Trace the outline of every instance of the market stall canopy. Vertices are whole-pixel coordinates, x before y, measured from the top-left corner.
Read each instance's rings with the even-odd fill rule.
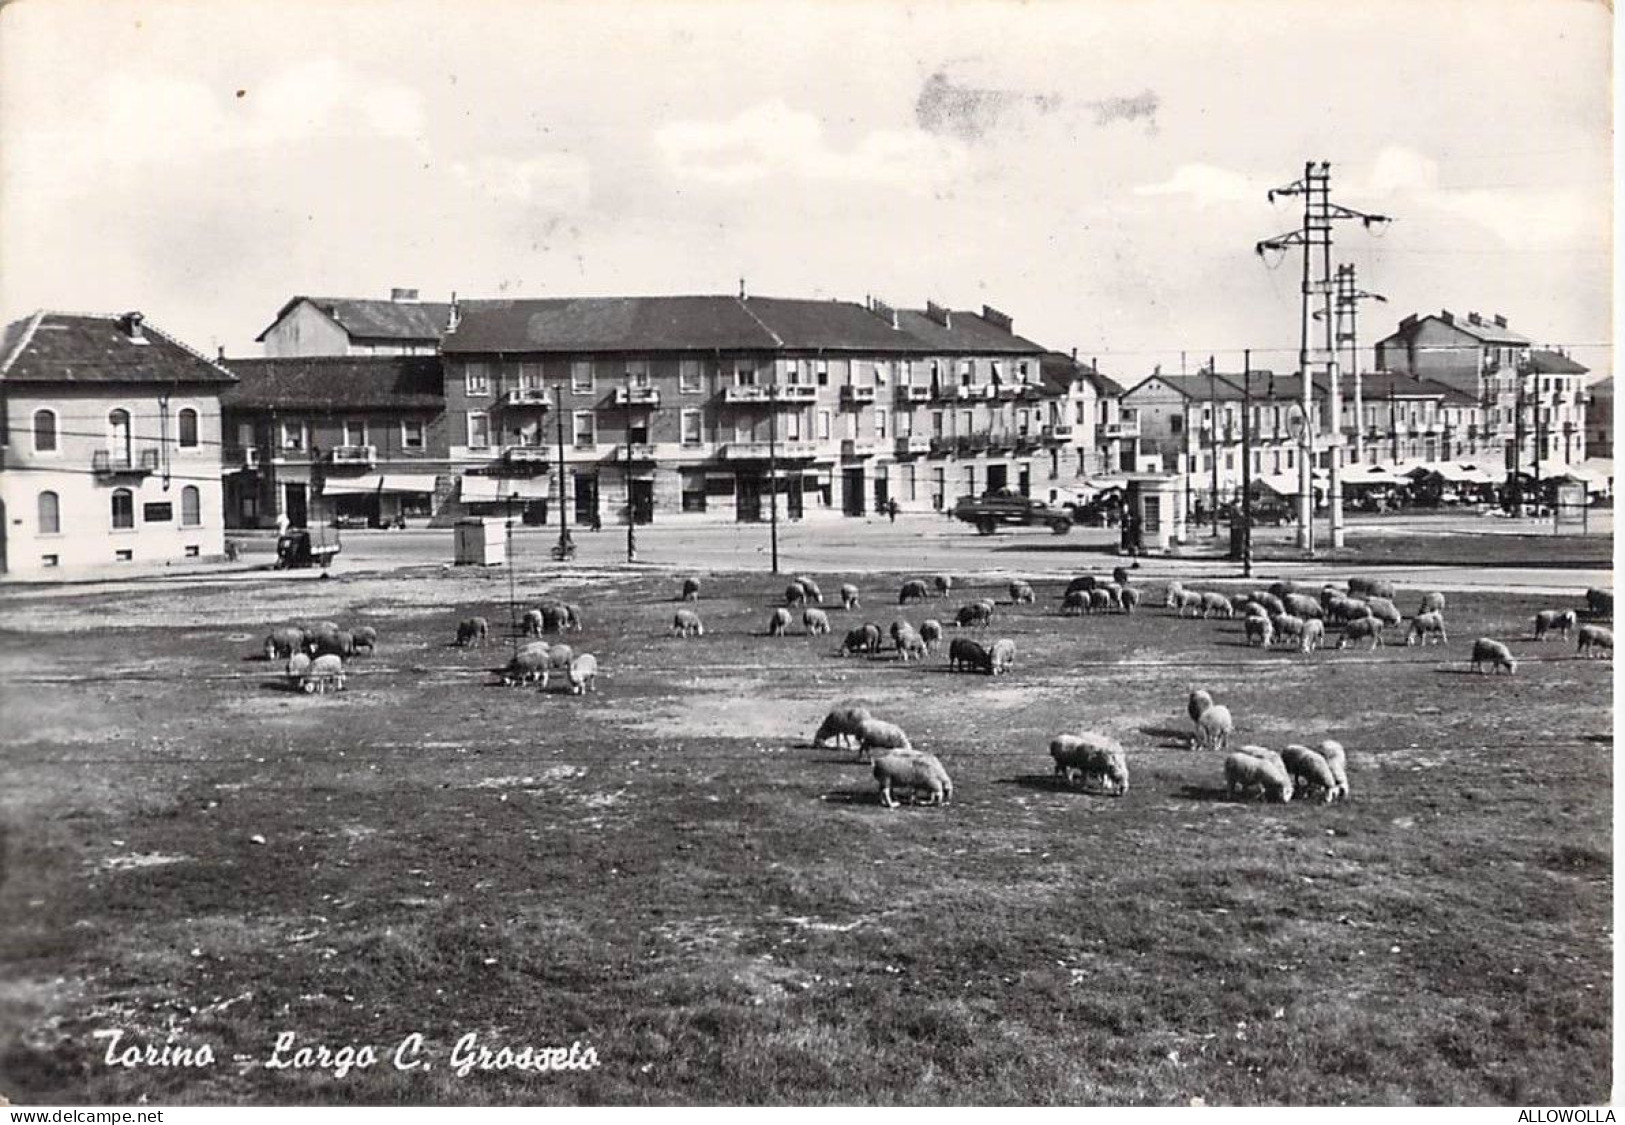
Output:
[[[1351,465],[1344,469],[1342,476],[1343,483],[1358,485],[1378,484],[1397,485],[1399,480],[1380,466]]]
[[[1439,462],[1417,466],[1409,471],[1405,476],[1416,477],[1428,474],[1438,475],[1447,483],[1473,483],[1473,478],[1468,468],[1454,462]]]
[[[1296,474],[1280,473],[1282,474],[1269,474],[1253,477],[1252,484],[1256,487],[1268,490],[1282,496],[1295,496],[1298,491],[1298,480]]]
[[[1463,480],[1468,483],[1481,484],[1499,484],[1502,478],[1481,465],[1473,463],[1462,463],[1461,466],[1464,471]]]

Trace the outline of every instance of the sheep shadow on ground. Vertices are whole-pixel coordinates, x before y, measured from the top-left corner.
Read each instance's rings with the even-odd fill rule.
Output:
[[[1016,786],[1033,790],[1089,796],[1100,796],[1115,797],[1120,794],[1100,788],[1098,785],[1078,785],[1067,782],[1058,775],[1053,774],[1024,774],[1013,777],[997,779],[994,784]]]
[[[262,681],[260,685],[260,691],[291,694],[303,694],[301,681],[282,678]]]
[[[851,789],[831,790],[820,795],[819,800],[829,804],[882,807],[878,788],[873,785],[863,789]]]
[[[1192,744],[1192,734],[1178,729],[1158,726],[1141,726],[1136,729],[1142,734],[1150,738],[1161,740],[1160,749],[1189,749]]]
[[[1184,799],[1203,802],[1238,803],[1244,802],[1232,802],[1228,789],[1224,786],[1188,785],[1181,786],[1177,795]]]

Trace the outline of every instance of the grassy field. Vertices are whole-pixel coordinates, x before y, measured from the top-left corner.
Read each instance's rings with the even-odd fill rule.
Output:
[[[1321,546],[1317,556],[1325,561],[1343,560],[1355,566],[1525,567],[1591,569],[1611,567],[1613,544],[1612,535],[1585,535],[1567,532],[1561,537],[1535,534],[1475,533],[1407,527],[1404,532],[1372,534],[1355,527],[1349,531],[1344,548],[1335,550]],[[1286,541],[1255,545],[1255,561],[1301,559],[1302,551]]]
[[[948,673],[941,649],[922,664],[834,655],[847,625],[946,615],[963,597],[897,610],[898,576],[861,576],[867,608],[833,612],[833,638],[762,636],[784,582],[763,576],[707,576],[702,640],[669,637],[675,578],[601,573],[550,590],[586,607],[587,630],[570,641],[603,665],[596,695],[492,686],[506,648],[506,581],[434,571],[396,577],[8,599],[0,649],[4,884],[0,899],[0,1090],[15,1102],[708,1103],[1599,1103],[1611,1096],[1611,663],[1576,659],[1571,644],[1526,641],[1535,600],[1451,594],[1448,647],[1292,655],[1245,648],[1238,622],[1179,619],[1163,610],[1079,619],[1058,617],[1059,583],[1039,583],[1037,606],[1001,607],[987,636],[1015,639],[1019,664],[1008,677]],[[1203,685],[1237,714],[1239,740],[1273,745],[1338,737],[1350,749],[1351,803],[1275,805],[1225,800],[1219,757],[1186,749],[1185,694]],[[951,806],[883,809],[865,765],[808,739],[831,703],[861,699],[942,758],[956,785]],[[267,623],[327,617],[381,629],[379,652],[355,659],[348,692],[322,698],[289,692],[258,652]],[[1129,748],[1132,789],[1120,798],[1057,788],[1045,747],[1053,733],[1110,731]],[[592,1070],[452,1072],[450,1050],[468,1032],[490,1047],[591,1043],[600,1064]],[[117,1028],[135,1043],[211,1045],[209,1068],[108,1067],[94,1031]],[[374,1045],[381,1061],[346,1074],[265,1067],[282,1032],[304,1045]],[[1465,656],[1478,635],[1507,638],[1521,662],[1515,678],[1470,674]],[[449,648],[457,619],[478,612],[501,624],[491,649]],[[431,1067],[396,1071],[389,1053],[415,1031]],[[1003,592],[966,574],[964,597]],[[534,577],[519,587],[526,604],[545,591]]]

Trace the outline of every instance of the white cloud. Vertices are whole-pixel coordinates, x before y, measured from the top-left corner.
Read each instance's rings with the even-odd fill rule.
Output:
[[[1159,183],[1139,186],[1134,189],[1135,194],[1143,196],[1176,195],[1187,195],[1195,199],[1199,205],[1206,207],[1218,204],[1248,201],[1261,202],[1265,199],[1268,187],[1240,173],[1206,164],[1197,163],[1180,166],[1169,179]]]
[[[451,165],[452,173],[460,183],[499,203],[533,204],[560,209],[570,209],[586,205],[590,192],[590,169],[587,160],[570,154],[558,153],[523,159],[487,156],[472,162],[456,162]]]
[[[659,128],[654,138],[670,169],[679,177],[722,186],[749,184],[778,175],[814,180],[865,183],[919,192],[929,191],[938,181],[963,169],[969,157],[961,143],[913,129],[875,130],[844,151],[830,146],[817,115],[792,109],[778,100],[758,104],[724,121],[678,121]]]

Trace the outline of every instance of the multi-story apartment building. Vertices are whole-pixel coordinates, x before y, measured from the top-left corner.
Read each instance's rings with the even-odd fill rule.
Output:
[[[231,373],[145,321],[141,312],[107,315],[40,312],[5,328],[0,348],[0,572],[33,574],[122,563],[162,562],[219,556],[224,549],[221,474],[221,393],[234,382]]]
[[[1612,376],[1586,386],[1585,448],[1589,455],[1596,458],[1612,459],[1613,423],[1613,397]]]
[[[931,304],[921,311],[885,305],[740,296],[468,301],[454,306],[442,344],[451,464],[462,476],[463,499],[497,493],[527,470],[554,478],[562,443],[565,479],[552,481],[551,494],[569,505],[576,521],[722,511],[745,521],[766,516],[765,498],[776,490],[790,518],[824,512],[860,515],[895,504],[907,512],[948,508],[957,496],[1002,487],[1032,490],[1036,477],[1059,471],[1060,445],[1076,460],[1073,434],[1057,429],[1041,370],[1044,348],[1015,334],[1010,319],[989,306],[971,314]]]
[[[449,303],[419,302],[416,289],[394,289],[389,300],[295,296],[282,306],[272,323],[255,339],[262,344],[267,357],[334,355],[434,355],[449,314]]]
[[[1045,433],[1055,439],[1049,450],[1048,478],[1057,497],[1061,489],[1053,487],[1056,481],[1075,483],[1072,478],[1097,478],[1138,470],[1140,426],[1132,408],[1122,407],[1123,387],[1099,371],[1097,362],[1082,363],[1075,354],[1051,353],[1044,355],[1040,372],[1050,397]]]
[[[347,518],[377,526],[408,517],[429,517],[453,491],[439,355],[422,356],[353,356],[222,360],[239,381],[223,395],[225,489],[228,527],[274,527],[281,515],[295,528]]]
[[[1376,343],[1377,369],[1440,382],[1471,398],[1483,413],[1477,424],[1499,448],[1505,469],[1537,474],[1550,473],[1585,460],[1585,400],[1583,382],[1587,369],[1560,352],[1534,348],[1529,338],[1511,330],[1501,315],[1486,320],[1475,312],[1462,319],[1446,310],[1437,315],[1405,317],[1395,333]]]

